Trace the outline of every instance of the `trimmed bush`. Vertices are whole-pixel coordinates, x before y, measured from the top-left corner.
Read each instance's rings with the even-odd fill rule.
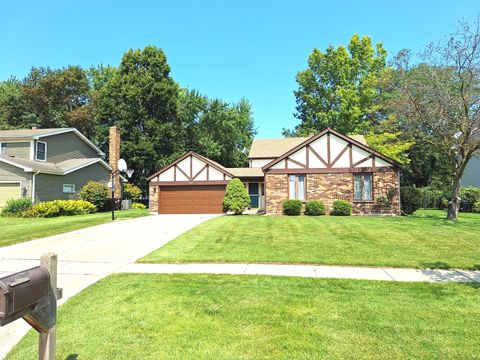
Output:
[[[461,197],[460,211],[470,212],[473,211],[474,204],[475,204],[480,201],[480,187],[477,187],[471,186],[469,187],[462,187],[460,190],[460,199]]]
[[[32,207],[19,214],[23,217],[32,218],[47,218],[61,216],[65,216],[82,215],[94,213],[97,210],[93,204],[83,200],[53,200],[55,201],[42,202],[34,204]]]
[[[132,203],[132,209],[144,209],[148,208],[142,203],[141,203],[136,202]]]
[[[389,204],[389,200],[385,196],[381,195],[377,197],[376,196],[376,200],[375,198],[377,204],[381,206],[385,206]]]
[[[325,207],[323,202],[316,200],[310,200],[312,201],[307,201],[305,205],[305,215],[314,216],[318,216],[325,215]]]
[[[11,199],[7,201],[5,205],[2,209],[1,212],[1,216],[17,216],[18,214],[23,212],[29,209],[33,206],[33,202],[28,198],[22,198],[18,199]]]
[[[228,184],[225,193],[223,201],[223,210],[225,213],[232,210],[235,215],[241,215],[245,209],[250,206],[250,198],[246,189],[245,185],[237,178],[233,178]]]
[[[302,206],[302,202],[299,200],[287,200],[283,202],[283,212],[285,215],[292,216],[297,216],[301,214]]]
[[[137,202],[140,198],[142,194],[142,193],[141,189],[137,186],[136,185],[127,183],[126,185],[125,183],[123,190],[124,198],[132,200],[133,202]]]
[[[412,186],[405,186],[401,188],[401,210],[406,214],[412,214],[418,209],[422,206],[422,194],[420,190]]]
[[[108,187],[102,183],[93,181],[89,181],[79,190],[79,198],[85,201],[87,201],[94,205],[99,210],[103,209],[108,201],[109,191]]]
[[[345,200],[335,200],[332,207],[331,215],[338,216],[350,216],[352,212],[352,204],[349,202]]]

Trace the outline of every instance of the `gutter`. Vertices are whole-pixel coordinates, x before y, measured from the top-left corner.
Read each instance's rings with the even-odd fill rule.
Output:
[[[32,202],[35,202],[35,184],[36,174],[37,176],[40,172],[41,171],[36,171],[38,172],[33,173],[32,178],[32,183],[31,194],[31,198]]]

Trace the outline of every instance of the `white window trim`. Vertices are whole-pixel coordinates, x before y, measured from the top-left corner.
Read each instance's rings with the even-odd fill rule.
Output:
[[[47,146],[48,146],[47,142],[39,141],[37,141],[37,144],[35,150],[35,160],[38,161],[46,162],[47,158]],[[45,144],[45,159],[38,159],[37,154],[38,156],[38,144],[41,143]]]
[[[63,184],[63,189],[62,187],[63,193],[68,193],[70,194],[75,193],[75,184]],[[65,186],[71,186],[73,189],[73,191],[65,191]]]

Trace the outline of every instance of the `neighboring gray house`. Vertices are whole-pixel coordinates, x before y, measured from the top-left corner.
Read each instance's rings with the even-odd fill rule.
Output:
[[[462,177],[461,182],[462,186],[480,186],[480,155],[478,155],[478,156],[471,159],[468,164],[466,168]]]
[[[9,198],[29,197],[34,201],[45,201],[57,199],[68,199],[75,198],[78,191],[87,181],[92,180],[108,183],[111,168],[102,158],[105,154],[75,128],[61,128],[41,129],[33,128],[31,129],[7,130],[0,130],[0,209]]]

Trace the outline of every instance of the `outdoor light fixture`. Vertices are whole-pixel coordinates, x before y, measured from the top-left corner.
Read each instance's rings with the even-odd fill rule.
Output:
[[[112,217],[112,221],[116,219],[114,214],[115,208],[115,177],[121,173],[123,172],[126,173],[128,179],[129,178],[133,175],[134,170],[132,169],[128,169],[127,165],[124,159],[119,159],[117,165],[117,170],[112,171],[111,176],[111,182],[110,180],[109,185],[111,188],[111,199]]]

